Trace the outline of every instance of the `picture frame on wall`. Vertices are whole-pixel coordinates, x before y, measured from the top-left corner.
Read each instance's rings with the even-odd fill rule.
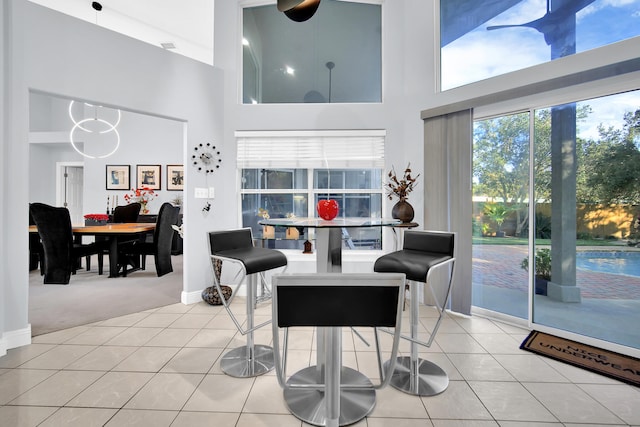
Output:
[[[167,165],[167,171],[166,175],[167,183],[167,187],[166,187],[168,191],[184,191],[184,165]]]
[[[106,165],[106,190],[130,190],[130,165]]]
[[[136,169],[137,181],[137,188],[145,187],[154,190],[161,190],[161,165],[137,165]]]

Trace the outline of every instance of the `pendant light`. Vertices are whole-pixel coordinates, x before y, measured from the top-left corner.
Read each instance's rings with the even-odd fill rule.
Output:
[[[321,0],[277,0],[277,6],[278,10],[285,13],[286,16],[290,19],[297,22],[304,22],[311,18],[317,10]]]
[[[74,125],[69,134],[69,140],[74,150],[83,156],[91,159],[108,157],[116,152],[120,144],[120,135],[116,128],[120,122],[121,116],[121,111],[117,108],[117,118],[115,123],[113,124],[106,120],[98,117],[98,110],[105,107],[84,102],[84,106],[93,108],[94,112],[93,117],[85,118],[77,121],[73,114],[74,100],[70,101],[68,110],[70,118]],[[101,155],[90,155],[79,148],[74,138],[75,131],[82,131],[86,133],[94,133],[94,131],[101,135],[114,132],[116,142],[113,149]],[[102,10],[102,5],[94,0],[92,7],[96,12],[96,26],[97,24],[97,13]],[[105,129],[99,131],[90,129],[97,124]]]

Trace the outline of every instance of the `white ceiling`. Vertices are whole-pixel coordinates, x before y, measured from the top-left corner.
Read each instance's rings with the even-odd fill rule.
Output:
[[[98,0],[104,9],[97,13],[91,6],[93,0],[29,0],[38,4],[98,25],[160,47],[162,43],[173,43],[176,47],[175,52],[209,64],[213,64],[213,19],[214,9],[213,0]]]

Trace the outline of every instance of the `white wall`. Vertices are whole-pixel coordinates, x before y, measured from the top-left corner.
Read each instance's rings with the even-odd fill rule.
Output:
[[[3,157],[3,173],[12,177],[12,185],[3,181],[2,198],[18,208],[3,215],[3,224],[13,224],[0,244],[8,255],[0,259],[5,317],[4,331],[17,331],[18,336],[7,345],[14,346],[28,342],[27,245],[26,233],[29,178],[26,166],[28,162],[29,90],[89,101],[100,101],[106,105],[186,121],[187,127],[183,155],[190,155],[193,146],[201,142],[213,142],[222,150],[223,168],[207,178],[186,167],[185,218],[187,234],[185,238],[185,269],[183,301],[197,301],[200,290],[212,283],[204,231],[237,227],[240,218],[235,165],[236,152],[234,134],[235,130],[385,129],[387,133],[386,169],[401,168],[410,161],[415,170],[422,171],[422,124],[419,113],[425,102],[434,92],[433,43],[433,26],[424,24],[433,22],[433,0],[394,0],[392,8],[387,1],[383,5],[383,104],[239,105],[239,70],[241,66],[241,26],[239,1],[219,0],[215,1],[214,69],[35,5],[24,0],[9,0],[2,3],[8,10],[8,24],[4,28],[11,66],[5,80],[10,90],[4,130],[7,155]],[[208,214],[201,213],[202,201],[193,199],[193,187],[216,187],[216,197]],[[423,206],[423,194],[420,188],[410,196],[414,206]],[[422,212],[416,210],[416,222],[423,222]],[[390,213],[391,203],[384,209]]]
[[[433,0],[395,0],[383,3],[383,104],[283,104],[243,105],[238,103],[241,83],[238,79],[241,62],[241,42],[242,34],[240,1],[216,1],[214,33],[214,65],[224,70],[226,83],[224,92],[225,120],[224,136],[225,144],[232,149],[224,154],[230,160],[235,159],[234,130],[324,130],[347,129],[387,129],[385,158],[387,171],[392,165],[401,170],[410,161],[414,170],[421,171],[423,167],[422,130],[420,112],[427,98],[434,92],[433,41]],[[411,194],[410,201],[415,206],[422,206],[424,182],[420,182],[418,190]],[[239,222],[238,200],[232,199],[234,204],[231,208]],[[384,212],[389,216],[392,204],[385,198]],[[423,223],[422,211],[417,209],[415,222]]]
[[[7,34],[9,33],[8,19],[9,13],[6,2],[0,2],[0,83],[0,127],[0,160],[1,164],[0,173],[0,190],[2,190],[0,197],[0,217],[5,217],[8,202],[5,201],[4,190],[7,185],[7,176],[4,165],[9,153],[9,130],[6,124],[8,116],[9,104],[9,96],[6,91],[8,76],[4,69],[8,68],[8,62],[5,58],[10,54],[7,50],[8,40]],[[6,245],[0,245],[0,356],[6,354],[7,342],[10,339],[11,331],[7,326],[8,325],[7,318],[8,314],[5,308],[9,290],[5,288],[4,284],[9,280],[10,274],[5,261],[6,253]],[[5,241],[4,237],[7,231],[8,223],[4,221],[0,221],[0,241]],[[17,345],[21,345],[18,341]]]
[[[120,147],[113,155],[103,159],[86,158],[78,154],[70,145],[68,134],[73,124],[68,114],[69,100],[49,95],[31,93],[30,98],[29,118],[31,131],[50,132],[54,139],[48,143],[30,143],[30,201],[55,204],[56,162],[84,162],[84,198],[83,214],[94,213],[106,213],[108,196],[112,201],[117,195],[119,204],[125,204],[124,195],[130,191],[120,190],[106,190],[106,165],[130,165],[130,189],[137,187],[136,166],[144,164],[161,165],[161,189],[154,192],[158,195],[148,206],[151,214],[157,213],[162,203],[170,201],[184,192],[168,191],[166,183],[166,165],[183,164],[183,144],[184,122],[126,111],[121,111],[121,119],[118,128],[121,139]],[[105,119],[116,120],[115,109],[107,112],[99,111]],[[115,137],[109,133],[104,137],[107,144],[115,143]],[[92,110],[85,114],[95,114]],[[77,138],[83,134],[79,131]]]
[[[182,148],[183,157],[190,147],[202,141],[218,141],[223,152],[227,151],[221,136],[223,115],[221,102],[222,74],[212,67],[154,47],[22,0],[7,0],[2,2],[3,24],[2,29],[3,67],[2,152],[0,200],[2,211],[2,237],[0,241],[0,279],[2,319],[2,337],[0,345],[10,348],[30,343],[30,330],[28,322],[28,256],[27,237],[29,184],[31,180],[28,166],[29,94],[32,90],[85,101],[100,100],[107,106],[123,107],[131,111],[184,121],[187,125]],[[208,285],[211,277],[204,230],[215,228],[222,220],[223,212],[217,198],[209,215],[202,215],[199,209],[189,210],[189,205],[195,202],[187,190],[185,201],[185,223],[194,231],[185,237],[185,267],[183,300]],[[204,178],[186,169],[187,189],[203,185]],[[235,170],[226,167],[218,175],[226,182],[234,182]],[[217,191],[220,199],[232,197],[235,189]]]

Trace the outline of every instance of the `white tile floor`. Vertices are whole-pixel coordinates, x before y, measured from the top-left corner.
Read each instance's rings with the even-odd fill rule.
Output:
[[[241,379],[229,377],[220,371],[218,359],[226,350],[245,344],[245,338],[238,334],[224,309],[203,302],[189,306],[178,304],[35,337],[31,345],[11,350],[0,361],[0,426],[194,426],[281,427],[306,425],[288,413],[273,371],[258,378]],[[473,426],[595,426],[640,425],[640,389],[523,351],[517,348],[529,331],[497,322],[448,314],[432,347],[422,354],[448,371],[451,382],[446,392],[432,397],[415,397],[389,387],[377,392],[377,406],[367,418],[357,423],[356,427]],[[373,351],[348,330],[344,335],[344,363],[374,378],[378,375]],[[289,373],[313,363],[315,356],[312,332],[299,330],[290,337]],[[420,317],[422,327],[427,330],[433,325],[435,313],[425,306]],[[256,332],[256,343],[271,343],[271,328]],[[262,304],[257,312],[259,319],[270,316],[270,304]],[[240,297],[234,303],[234,310],[242,316],[244,304]],[[371,331],[362,331],[363,336],[371,338]],[[409,346],[404,342],[400,349],[406,352]],[[385,345],[391,339],[383,334]]]

